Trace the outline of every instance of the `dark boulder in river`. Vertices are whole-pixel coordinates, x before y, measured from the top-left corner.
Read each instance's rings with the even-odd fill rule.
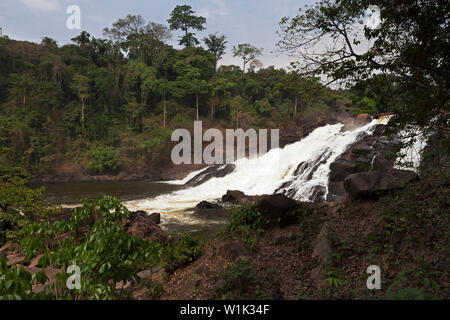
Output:
[[[233,172],[236,168],[237,167],[233,164],[228,164],[224,165],[217,165],[211,166],[201,172],[194,177],[185,184],[187,186],[197,186],[202,184],[213,178],[219,178],[224,177],[229,174]]]
[[[198,204],[197,204],[196,208],[202,210],[220,209],[223,208],[220,205],[208,202],[209,201],[203,201]]]
[[[391,190],[404,188],[408,183],[418,178],[417,174],[412,171],[391,169],[393,170],[380,170],[368,172],[363,172],[350,175],[345,179],[344,184],[345,189],[350,196],[354,199],[372,197],[377,197]]]
[[[254,204],[259,197],[253,196],[249,196],[245,195],[242,191],[232,190],[228,190],[226,194],[222,197],[221,201],[224,202],[235,204]]]

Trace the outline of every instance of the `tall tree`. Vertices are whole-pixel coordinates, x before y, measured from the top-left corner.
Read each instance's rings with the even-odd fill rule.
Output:
[[[88,32],[84,31],[83,31],[76,37],[70,40],[74,42],[81,47],[83,47],[89,44],[91,36]]]
[[[199,95],[204,94],[208,92],[208,83],[201,78],[201,73],[199,68],[191,66],[187,64],[183,61],[182,61],[175,66],[178,70],[179,75],[176,81],[178,87],[185,91],[186,94],[192,94],[195,96],[196,110],[196,119],[199,120]]]
[[[301,107],[301,111],[304,111],[307,102],[312,94],[321,88],[321,86],[318,80],[314,78],[310,78],[302,77],[295,69],[290,72],[285,74],[282,80],[282,82],[275,86],[274,91],[277,93],[283,93],[293,98],[294,102],[293,115],[292,117],[295,121],[298,111],[298,106],[300,102]]]
[[[201,31],[205,29],[204,25],[206,22],[206,18],[200,16],[196,16],[191,6],[187,5],[180,5],[175,7],[171,13],[170,18],[168,21],[171,30],[181,30],[185,33],[180,39],[178,44],[183,45],[186,47],[193,47],[199,44],[199,40],[195,38],[195,34],[189,31],[190,29]]]
[[[128,85],[135,88],[139,91],[140,101],[141,105],[146,106],[149,93],[154,89],[157,81],[156,76],[156,70],[142,62],[137,60],[130,60],[127,65],[126,70],[126,75],[125,79]]]
[[[258,57],[262,55],[263,49],[256,48],[256,47],[247,43],[243,44],[239,44],[236,48],[236,46],[233,47],[232,52],[234,57],[240,57],[243,61],[243,74],[245,74],[246,69],[246,65],[254,60]]]
[[[81,102],[81,124],[82,132],[84,135],[85,129],[85,104],[86,100],[90,97],[90,86],[89,88],[90,79],[87,77],[78,73],[76,73],[72,81],[72,88],[75,92]]]
[[[215,34],[210,34],[207,38],[206,36],[203,40],[209,51],[214,54],[215,58],[215,70],[217,70],[217,65],[218,61],[222,58],[225,53],[226,45],[228,41],[227,42],[226,37],[227,36],[223,35],[218,36],[217,33]]]
[[[127,53],[130,58],[134,59],[139,58],[148,64],[151,64],[160,51],[164,49],[164,42],[171,38],[170,30],[165,26],[151,21],[147,23],[141,15],[128,15],[124,18],[119,20],[113,24],[112,28],[105,28],[102,33]]]
[[[172,94],[173,95],[177,89],[175,85],[175,82],[171,81],[168,80],[164,78],[161,78],[157,80],[156,85],[155,87],[158,92],[163,98],[163,128],[166,128],[167,118],[167,100],[168,96]]]

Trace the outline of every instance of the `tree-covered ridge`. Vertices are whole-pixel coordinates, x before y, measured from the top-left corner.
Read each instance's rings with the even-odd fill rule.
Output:
[[[40,44],[16,41],[5,38],[0,39],[1,74],[0,79],[0,132],[1,150],[0,165],[5,166],[21,166],[44,171],[68,161],[83,163],[85,168],[98,172],[115,171],[139,159],[143,162],[151,162],[164,157],[172,128],[191,128],[195,119],[206,119],[218,127],[278,127],[296,116],[294,105],[300,104],[302,109],[327,110],[336,98],[331,90],[322,89],[317,78],[302,79],[301,95],[294,95],[290,89],[290,76],[285,70],[272,67],[265,68],[252,64],[247,71],[237,66],[216,66],[228,48],[226,36],[215,33],[204,39],[206,49],[197,45],[198,41],[194,41],[183,49],[176,49],[165,42],[171,38],[170,29],[163,25],[146,21],[140,16],[128,15],[104,30],[105,39],[98,39],[83,31],[68,44],[60,47],[53,39],[44,38]],[[262,51],[248,44],[241,44],[236,47],[235,55],[243,57],[244,63],[253,61]],[[179,17],[184,11],[172,16],[171,29],[197,28],[201,25],[184,24],[179,22],[193,17],[191,12],[187,17]],[[91,164],[98,160],[100,165]]]

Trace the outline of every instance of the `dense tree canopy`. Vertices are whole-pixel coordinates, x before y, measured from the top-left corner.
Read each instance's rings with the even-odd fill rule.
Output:
[[[46,171],[58,165],[78,165],[87,169],[93,155],[103,155],[99,159],[120,155],[116,168],[123,166],[136,167],[136,162],[150,164],[165,158],[172,128],[192,128],[194,119],[207,119],[210,126],[227,127],[278,127],[312,120],[316,115],[343,108],[354,113],[395,112],[410,121],[426,124],[443,109],[448,110],[448,2],[415,1],[395,3],[376,1],[381,9],[382,23],[380,29],[363,29],[363,35],[349,30],[365,17],[366,0],[325,0],[295,17],[282,19],[279,48],[292,54],[297,61],[289,71],[270,66],[265,68],[257,60],[263,50],[247,43],[235,45],[231,54],[242,59],[242,66],[216,64],[226,52],[227,37],[216,32],[203,39],[206,49],[199,46],[191,30],[203,30],[206,19],[196,16],[190,6],[177,6],[171,14],[168,27],[154,22],[149,22],[139,15],[128,15],[104,30],[105,39],[95,38],[85,31],[72,39],[72,44],[61,46],[48,37],[39,44],[0,38],[0,166],[21,166],[38,171]],[[167,43],[171,36],[169,29],[184,31],[183,49],[176,49]],[[332,81],[346,80],[349,88],[336,90],[323,87],[324,74]],[[362,36],[374,43],[364,53],[358,45]],[[317,45],[324,39],[332,39],[334,46]],[[310,55],[312,48],[324,51]],[[95,166],[106,169],[112,166]]]

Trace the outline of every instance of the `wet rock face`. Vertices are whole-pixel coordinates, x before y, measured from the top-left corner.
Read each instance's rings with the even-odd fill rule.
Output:
[[[410,182],[418,178],[417,174],[412,171],[391,169],[392,170],[380,170],[353,174],[346,178],[344,182],[344,186],[346,191],[352,198],[356,199],[360,198],[377,197],[391,190],[403,188]]]
[[[206,210],[221,209],[222,207],[220,205],[216,204],[206,201],[203,201],[196,205],[196,208],[200,210]]]
[[[327,201],[338,201],[348,197],[348,193],[344,187],[344,182],[346,178],[353,174],[381,170],[393,170],[394,162],[389,160],[391,143],[384,134],[386,126],[381,124],[375,127],[372,135],[367,135],[353,145],[334,162],[330,166],[330,175],[329,180]]]
[[[201,172],[186,183],[185,185],[190,187],[195,186],[201,185],[202,184],[213,178],[217,178],[224,177],[229,174],[233,172],[236,168],[237,167],[233,164],[228,164],[224,165],[216,165],[208,167],[207,169]]]

